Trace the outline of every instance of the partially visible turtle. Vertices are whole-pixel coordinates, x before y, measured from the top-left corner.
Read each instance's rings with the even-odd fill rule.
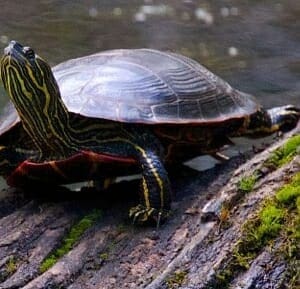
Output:
[[[136,167],[142,173],[141,188],[141,203],[130,210],[130,216],[135,220],[141,222],[151,219],[159,220],[166,217],[170,209],[171,191],[169,179],[164,162],[181,162],[196,155],[217,153],[219,149],[229,142],[229,137],[241,135],[267,135],[279,130],[288,130],[295,127],[300,116],[299,109],[291,105],[264,110],[254,98],[233,88],[195,61],[181,55],[148,49],[113,50],[67,61],[51,69],[48,64],[31,49],[12,41],[5,50],[1,63],[1,78],[21,120],[21,124],[15,111],[11,109],[0,127],[3,161],[9,164],[10,169],[5,172],[11,185],[20,186],[33,180],[60,184],[94,178],[98,176],[109,176],[127,172],[127,168]]]

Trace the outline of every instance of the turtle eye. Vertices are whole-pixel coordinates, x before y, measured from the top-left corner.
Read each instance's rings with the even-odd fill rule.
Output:
[[[30,60],[35,58],[35,54],[32,48],[28,47],[24,47],[23,49],[24,55],[25,53],[26,58],[30,59]]]

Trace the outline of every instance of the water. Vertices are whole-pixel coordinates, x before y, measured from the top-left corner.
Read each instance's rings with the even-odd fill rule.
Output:
[[[106,49],[148,47],[182,53],[197,60],[239,89],[253,94],[267,107],[289,103],[300,105],[300,33],[300,1],[292,0],[267,0],[263,1],[247,0],[220,0],[200,1],[184,0],[156,1],[146,0],[142,1],[102,0],[45,0],[39,1],[29,0],[25,2],[19,0],[1,1],[0,22],[0,52],[6,46],[9,40],[14,39],[32,47],[52,65],[68,59],[85,55]],[[0,107],[6,103],[8,97],[0,87]]]

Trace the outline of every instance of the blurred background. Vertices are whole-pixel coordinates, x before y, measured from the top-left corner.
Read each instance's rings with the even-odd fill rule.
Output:
[[[32,47],[52,65],[68,59],[86,55],[109,49],[147,47],[178,52],[195,59],[226,80],[235,87],[256,96],[262,104],[268,107],[289,103],[300,105],[300,1],[296,0],[173,0],[166,1],[144,0],[46,0],[36,1],[7,0],[1,1],[0,22],[0,52],[13,39]],[[0,108],[9,100],[0,85]]]

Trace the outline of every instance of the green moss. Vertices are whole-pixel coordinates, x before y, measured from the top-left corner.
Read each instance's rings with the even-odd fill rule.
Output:
[[[185,271],[176,271],[173,275],[166,280],[167,285],[169,289],[173,289],[181,287],[186,278],[187,272]]]
[[[253,218],[246,222],[242,230],[242,236],[235,246],[233,253],[226,262],[223,268],[218,270],[215,279],[205,288],[214,289],[225,289],[229,287],[231,281],[237,273],[248,269],[252,261],[263,248],[271,243],[276,238],[280,235],[285,240],[283,243],[283,255],[287,257],[287,261],[290,265],[291,276],[294,276],[293,270],[295,262],[299,260],[300,244],[300,173],[296,173],[287,184],[282,187],[276,192],[275,196],[265,201],[260,210]],[[290,161],[296,154],[300,152],[300,135],[289,139],[283,146],[276,150],[264,165],[272,166],[276,168]],[[240,192],[247,193],[251,192],[258,178],[258,174],[255,173],[251,176],[245,176],[237,183],[237,188]],[[289,288],[296,288],[293,283]]]
[[[285,255],[288,259],[293,259],[298,253],[298,259],[300,256],[299,254],[300,250],[300,173],[297,173],[291,180],[291,181],[280,189],[276,194],[276,199],[279,205],[289,208],[289,214],[286,220],[285,228],[284,233],[284,237],[286,241],[283,247]]]
[[[250,263],[253,257],[253,254],[250,252],[244,253],[246,252],[239,252],[239,247],[237,246],[236,250],[233,251],[234,262],[233,263],[234,266],[239,268],[240,269],[249,269]]]
[[[17,260],[13,257],[9,258],[9,259],[5,266],[6,271],[8,275],[12,275],[17,269],[18,265],[17,267]]]
[[[282,226],[285,214],[285,209],[280,208],[276,207],[277,206],[273,204],[269,204],[263,208],[259,214],[259,219],[260,223],[258,227],[256,228],[257,236],[258,240],[264,241],[265,240],[267,241],[272,238],[277,236]]]
[[[300,213],[300,197],[298,197],[296,201],[296,205],[298,212],[299,215]]]
[[[56,263],[58,259],[65,255],[66,254],[72,249],[74,245],[80,238],[84,233],[85,231],[95,224],[96,221],[100,218],[101,214],[102,213],[98,210],[94,210],[94,211],[84,217],[72,227],[67,235],[62,241],[62,243],[60,247],[56,249],[53,253],[44,260],[40,267],[40,272],[42,273],[46,271]]]
[[[246,222],[243,228],[242,235],[235,247],[229,261],[222,270],[216,273],[216,279],[206,288],[220,288],[224,289],[228,287],[236,272],[243,271],[249,268],[251,262],[263,248],[280,235],[285,239],[284,245],[284,252],[288,263],[293,264],[299,259],[300,245],[300,172],[293,176],[289,182],[277,191],[274,197],[266,201],[258,213],[250,220]],[[289,267],[293,268],[294,264]]]
[[[103,252],[105,253],[101,253],[99,257],[103,260],[107,260],[109,256],[109,253],[107,252]]]
[[[40,266],[40,272],[42,273],[46,271],[50,268],[57,262],[58,258],[57,256],[53,255],[50,256],[46,258]]]
[[[227,268],[223,270],[218,274],[216,274],[216,282],[215,284],[211,286],[210,285],[207,287],[212,288],[223,288],[217,286],[224,286],[224,288],[227,288],[231,279],[234,274],[232,270],[228,268]]]
[[[11,255],[5,264],[3,268],[1,268],[0,273],[0,283],[4,282],[7,278],[15,273],[19,266],[19,264],[17,258]]]
[[[241,255],[249,255],[255,254],[261,250],[265,246],[278,235],[282,228],[286,218],[287,214],[287,209],[279,206],[274,200],[268,200],[265,204],[255,217],[247,222],[245,224],[243,228],[243,235],[238,245],[237,250]]]
[[[251,176],[245,176],[241,178],[237,185],[237,187],[239,191],[244,193],[248,193],[252,191],[257,180],[257,176],[258,175],[254,174]]]
[[[300,145],[300,135],[295,135],[297,136],[292,137],[289,139],[287,141],[283,146],[274,151],[271,155],[266,161],[264,165],[271,168],[275,169],[287,163],[298,153],[299,153]]]
[[[282,187],[276,194],[276,198],[280,203],[289,204],[293,203],[300,195],[300,173],[299,173],[295,175],[290,183]]]

